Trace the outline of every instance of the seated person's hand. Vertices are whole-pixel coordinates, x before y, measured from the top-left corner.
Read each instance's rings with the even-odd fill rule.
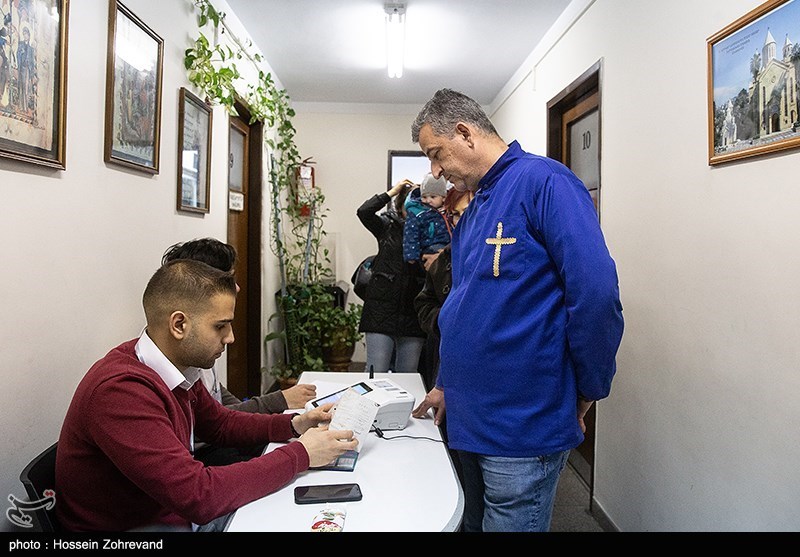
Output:
[[[302,436],[308,429],[315,427],[321,424],[325,424],[329,423],[332,417],[332,409],[335,403],[327,403],[301,414],[296,414],[292,419],[292,424],[296,432]]]
[[[356,449],[358,445],[358,441],[353,438],[353,432],[350,430],[330,430],[326,427],[314,427],[309,429],[297,440],[303,444],[309,455],[309,465],[312,467],[323,466],[331,462],[348,450],[352,450]]]
[[[303,408],[306,402],[316,398],[316,386],[311,384],[298,384],[282,391],[281,391],[287,403],[288,409]]]

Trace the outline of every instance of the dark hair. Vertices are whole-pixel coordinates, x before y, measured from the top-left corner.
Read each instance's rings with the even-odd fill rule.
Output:
[[[412,125],[411,130],[413,143],[419,143],[419,131],[425,124],[429,124],[436,135],[441,135],[450,138],[454,136],[456,125],[461,121],[475,126],[487,134],[498,135],[497,131],[480,105],[468,96],[450,89],[441,89],[434,94],[433,98],[429,100],[419,113]]]
[[[146,286],[142,300],[148,324],[152,324],[176,310],[191,311],[201,307],[217,294],[227,294],[236,295],[236,283],[232,273],[218,269],[200,261],[188,259],[177,259],[163,264],[153,275]]]
[[[231,271],[235,266],[237,254],[235,249],[232,245],[224,243],[214,238],[203,238],[175,244],[166,250],[162,258],[162,264],[179,259],[187,259],[199,261],[225,272]]]
[[[395,211],[398,215],[402,216],[405,202],[409,194],[413,188],[411,187],[404,187],[395,197],[393,201]]]

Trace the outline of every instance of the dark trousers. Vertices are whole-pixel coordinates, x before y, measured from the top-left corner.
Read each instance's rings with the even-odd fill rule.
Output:
[[[464,515],[462,523],[462,531],[467,532],[482,532],[482,527],[484,511],[484,486],[482,472],[478,462],[476,454],[463,451],[457,451],[460,464],[462,471],[462,483],[465,501],[464,508]]]
[[[264,446],[259,446],[243,448],[233,447],[217,447],[208,445],[196,450],[194,454],[195,459],[200,461],[207,466],[224,466],[238,462],[242,462],[263,454]]]

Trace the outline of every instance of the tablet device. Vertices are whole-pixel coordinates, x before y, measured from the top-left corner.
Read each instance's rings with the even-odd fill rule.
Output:
[[[310,410],[314,408],[318,407],[327,403],[336,403],[346,391],[351,388],[362,395],[372,391],[372,388],[365,383],[361,382],[351,386],[346,387],[340,390],[320,398],[310,401],[306,403],[306,409]]]

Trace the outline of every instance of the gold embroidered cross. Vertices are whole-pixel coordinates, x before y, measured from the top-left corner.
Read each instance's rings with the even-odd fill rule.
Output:
[[[495,238],[488,238],[484,241],[488,244],[495,246],[493,265],[493,273],[494,277],[500,277],[500,267],[499,269],[501,249],[503,245],[511,245],[516,243],[517,239],[515,238],[502,238],[503,230],[503,225],[500,221],[497,226],[497,233]]]

